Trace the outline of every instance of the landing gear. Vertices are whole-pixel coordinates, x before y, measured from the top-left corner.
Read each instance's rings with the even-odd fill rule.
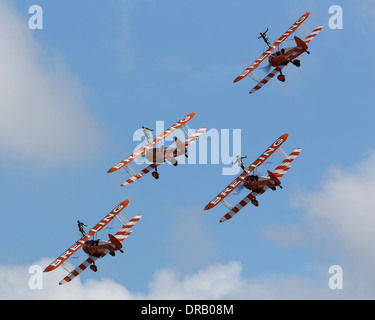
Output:
[[[300,60],[296,59],[292,61],[292,64],[296,66],[296,67],[300,67],[301,65]]]
[[[285,82],[285,74],[284,76],[281,72],[280,75],[278,75],[277,79],[282,82]]]
[[[114,257],[116,254],[113,250],[112,252],[109,252],[110,255]],[[121,249],[118,250],[122,253],[123,253],[125,252]]]
[[[90,269],[95,272],[97,272],[97,266],[95,264],[91,264],[93,265],[90,265]]]
[[[157,171],[153,171],[152,174],[152,175],[155,179],[159,179],[159,173]]]
[[[276,191],[276,187],[271,187],[271,190]]]
[[[175,159],[173,158],[168,161],[174,166],[177,166],[178,165],[178,161]]]
[[[251,200],[251,202],[254,206],[258,207],[259,206],[259,202],[254,198],[255,199]]]

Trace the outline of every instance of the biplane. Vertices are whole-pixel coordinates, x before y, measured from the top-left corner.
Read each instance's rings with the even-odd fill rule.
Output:
[[[158,166],[166,162],[167,161],[175,166],[178,165],[177,157],[184,155],[187,157],[187,147],[192,143],[197,140],[200,135],[206,131],[206,128],[201,128],[189,136],[190,129],[187,124],[195,115],[195,113],[190,113],[176,123],[154,139],[152,141],[151,129],[144,127],[142,127],[145,137],[148,143],[143,147],[132,154],[108,170],[108,174],[123,168],[131,177],[120,186],[124,186],[132,183],[146,174],[153,170],[152,175],[155,179],[159,179],[159,174],[157,171]],[[159,147],[157,143],[168,136],[181,127],[187,136],[188,136],[186,140],[182,142],[175,136],[175,146],[171,145],[167,147],[163,145]],[[144,169],[137,173],[129,166],[129,163],[144,153],[146,158],[151,164]]]
[[[131,228],[142,218],[141,214],[137,215],[128,222],[119,214],[129,203],[129,199],[122,202],[108,214],[96,225],[79,240],[50,264],[45,268],[44,272],[50,272],[61,266],[67,269],[67,267],[63,265],[68,259],[82,247],[83,251],[89,256],[87,259],[60,281],[59,285],[61,285],[71,281],[89,266],[92,271],[97,272],[97,267],[94,262],[99,258],[103,258],[107,253],[114,257],[117,250],[123,253],[122,247],[123,247],[122,243],[132,232]],[[97,234],[97,232],[104,229],[116,216],[119,219],[123,227],[114,235],[108,234],[109,239],[105,241],[98,239],[88,239]]]
[[[313,30],[310,34],[306,33],[302,25],[309,16],[310,12],[307,12],[298,19],[277,41],[272,44],[266,34],[268,29],[263,33],[261,31],[259,39],[262,38],[268,47],[266,51],[247,68],[233,81],[237,82],[248,76],[258,83],[249,93],[251,94],[262,88],[267,83],[278,73],[277,79],[282,82],[285,82],[285,76],[282,72],[282,69],[291,62],[295,67],[300,67],[301,63],[299,59],[297,59],[302,53],[307,52],[309,55],[308,46],[309,42],[322,30],[323,26],[320,26]],[[268,61],[269,63],[268,68],[273,67],[275,68],[270,72],[263,79],[259,78],[252,73],[268,56]],[[282,48],[282,44],[293,33],[299,28],[307,37],[303,40],[296,36],[294,38],[296,45],[292,47]],[[268,70],[266,66],[264,70]],[[276,52],[273,51],[277,48]]]
[[[290,163],[302,152],[299,147],[287,156],[280,146],[288,139],[288,134],[283,134],[247,168],[243,166],[245,170],[221,192],[211,201],[206,205],[205,210],[211,209],[220,203],[227,207],[230,211],[221,218],[220,223],[229,220],[250,202],[255,206],[259,206],[259,203],[256,197],[262,194],[269,189],[276,190],[276,186],[282,188],[280,180],[287,171],[291,168]],[[258,167],[262,165],[276,150],[279,152],[283,159],[282,163],[272,171],[268,170],[267,171],[268,176],[261,176],[257,174]],[[231,193],[240,186],[251,191],[244,199],[240,201],[237,205],[233,206],[224,200]]]

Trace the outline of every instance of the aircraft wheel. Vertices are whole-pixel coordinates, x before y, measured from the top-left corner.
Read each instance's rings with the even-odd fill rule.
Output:
[[[176,160],[177,161],[173,163],[173,166],[177,166],[178,165],[178,161]]]
[[[270,188],[274,191],[276,191],[276,187],[274,187]]]
[[[110,252],[108,253],[112,256],[115,256],[115,252]]]
[[[285,75],[278,75],[277,79],[282,82],[285,82]]]
[[[291,62],[297,67],[300,67],[301,65],[300,60],[296,59]]]
[[[90,269],[95,272],[97,272],[97,266],[93,264],[91,266],[90,264]]]
[[[258,207],[259,206],[259,202],[255,199],[251,200],[251,202],[254,206]]]
[[[152,175],[155,179],[159,179],[159,173],[155,171],[153,173],[152,171]]]

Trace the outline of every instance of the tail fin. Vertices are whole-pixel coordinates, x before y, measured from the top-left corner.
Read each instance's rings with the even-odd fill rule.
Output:
[[[296,43],[298,47],[300,47],[305,51],[307,51],[308,47],[306,43],[301,39],[299,37],[295,36],[294,38]]]
[[[120,242],[116,237],[111,234],[108,235],[111,242],[111,243],[115,245],[116,249],[116,250],[120,250],[122,248],[122,244]]]
[[[187,148],[186,145],[182,142],[176,137],[175,136],[175,141],[177,149],[177,154],[180,155],[185,154],[187,152]]]
[[[280,186],[281,184],[280,180],[277,178],[275,174],[268,170],[267,169],[268,174],[271,179],[275,184],[276,186]]]

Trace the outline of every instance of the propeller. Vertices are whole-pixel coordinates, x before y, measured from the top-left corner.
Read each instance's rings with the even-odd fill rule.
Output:
[[[260,68],[261,69],[267,74],[269,74],[271,71],[272,67],[269,63],[267,66]]]
[[[244,183],[242,183],[231,193],[234,195],[238,195],[243,192],[245,188]]]

